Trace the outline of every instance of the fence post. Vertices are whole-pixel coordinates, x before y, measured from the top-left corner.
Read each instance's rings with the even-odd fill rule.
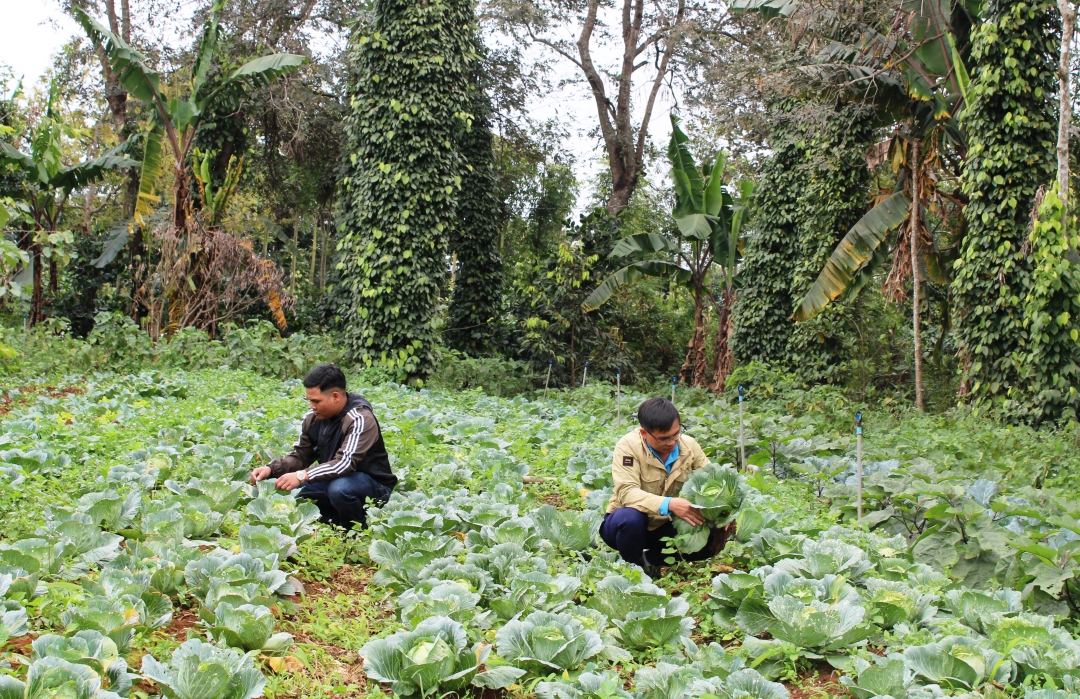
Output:
[[[856,471],[857,485],[857,519],[861,519],[863,515],[863,475],[862,452],[862,420],[861,411],[857,411],[856,416],[857,456],[857,466]]]
[[[581,385],[581,388],[584,388],[586,382],[589,363],[590,361],[586,360],[583,373],[583,377]]]
[[[549,359],[549,364],[545,381],[545,387],[543,397],[546,401],[552,370],[553,359]]]
[[[743,403],[744,401],[744,390],[742,385],[738,385],[738,392],[739,414],[739,436],[740,446],[741,470],[745,472],[747,467],[745,448],[744,419],[743,417],[744,413]]]

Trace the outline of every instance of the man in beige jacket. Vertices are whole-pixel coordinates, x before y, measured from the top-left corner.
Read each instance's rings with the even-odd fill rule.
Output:
[[[677,535],[670,516],[677,516],[693,526],[704,526],[704,519],[687,500],[677,496],[692,471],[703,467],[710,461],[694,439],[682,433],[678,410],[669,400],[659,397],[644,401],[638,409],[639,427],[620,439],[615,448],[613,458],[614,491],[600,529],[601,538],[628,562],[636,564],[654,572],[662,560],[663,539]],[[707,546],[698,554],[684,557],[684,560],[699,560],[708,557],[711,547]]]

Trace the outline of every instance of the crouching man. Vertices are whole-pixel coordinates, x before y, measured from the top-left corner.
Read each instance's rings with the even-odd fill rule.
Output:
[[[309,372],[303,382],[311,410],[303,418],[300,436],[291,453],[251,472],[251,483],[276,477],[276,488],[287,491],[300,487],[298,495],[313,500],[320,510],[322,521],[349,529],[355,525],[366,526],[367,501],[386,502],[398,480],[392,472],[380,429],[370,403],[359,394],[347,393],[344,373],[333,364],[320,364]]]
[[[694,439],[682,433],[678,410],[668,399],[658,397],[643,401],[637,412],[640,427],[621,438],[615,448],[613,458],[614,491],[600,529],[601,538],[610,546],[618,551],[625,561],[642,566],[650,575],[654,575],[663,560],[663,539],[677,535],[671,517],[676,516],[694,526],[703,526],[704,519],[688,500],[677,496],[691,472],[708,464],[708,458]],[[711,539],[710,544],[696,554],[683,556],[683,560],[701,560],[710,556],[714,546]]]

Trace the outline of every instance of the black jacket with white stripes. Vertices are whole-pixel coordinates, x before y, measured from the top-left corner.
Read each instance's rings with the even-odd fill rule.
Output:
[[[327,420],[317,419],[313,412],[307,412],[302,422],[300,437],[289,455],[270,462],[271,476],[275,478],[286,473],[307,469],[309,481],[328,481],[352,472],[364,472],[387,488],[393,488],[398,480],[391,470],[389,460],[378,423],[373,413],[371,404],[359,394],[349,393],[347,403],[337,415]]]

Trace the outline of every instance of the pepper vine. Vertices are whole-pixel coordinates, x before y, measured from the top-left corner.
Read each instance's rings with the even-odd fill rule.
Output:
[[[972,99],[964,119],[970,144],[962,175],[963,190],[970,198],[965,210],[967,232],[955,270],[952,288],[957,308],[957,338],[963,370],[963,385],[976,409],[1014,409],[1010,402],[1025,380],[1024,357],[1032,350],[1025,318],[1025,301],[1032,292],[1034,262],[1025,247],[1036,191],[1055,177],[1056,110],[1053,99],[1056,91],[1056,57],[1060,40],[1060,17],[1054,3],[1048,0],[991,0],[985,21],[974,34],[971,61],[975,67],[971,88]]]

